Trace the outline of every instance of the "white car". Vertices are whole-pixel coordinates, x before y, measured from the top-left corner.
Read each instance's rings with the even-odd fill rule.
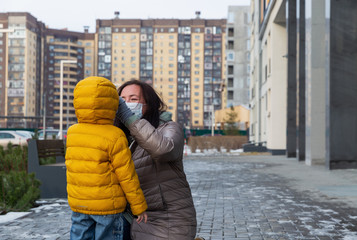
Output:
[[[15,131],[21,135],[23,135],[29,138],[30,139],[32,139],[35,133],[31,131],[21,130],[17,130]]]
[[[5,149],[10,141],[11,142],[13,146],[27,146],[28,142],[28,140],[32,138],[30,138],[24,134],[20,132],[7,130],[1,130],[0,133],[0,146],[3,146]]]
[[[38,139],[41,140],[48,139],[46,140],[58,139],[59,130],[57,129],[46,129],[45,133],[46,135],[45,137],[44,135],[44,131],[42,130],[38,131]]]
[[[46,129],[46,136],[44,139],[44,134],[43,130],[38,131],[38,139],[41,140],[47,139],[48,140],[59,139],[60,137],[60,131],[58,129],[54,129],[50,128],[52,129]],[[67,130],[63,130],[62,133],[62,139],[66,139],[67,135]]]

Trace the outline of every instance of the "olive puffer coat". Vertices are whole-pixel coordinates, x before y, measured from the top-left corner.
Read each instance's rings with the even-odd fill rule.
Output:
[[[183,164],[183,156],[184,138],[182,128],[176,123],[171,121],[171,114],[165,111],[161,116],[162,124],[156,129],[145,119],[137,120],[128,126],[130,133],[135,140],[133,146],[136,146],[132,156],[148,206],[147,213],[149,221],[145,224],[139,224],[133,221],[131,228],[131,233],[132,239],[159,240],[193,240],[196,233],[196,212],[194,206],[190,187],[186,179]]]
[[[109,80],[99,77],[89,77],[79,82],[75,88],[74,93],[74,108],[79,122],[68,129],[67,136],[66,164],[67,170],[67,183],[68,201],[71,209],[76,212],[93,215],[104,215],[120,213],[124,211],[128,200],[134,215],[140,214],[146,210],[147,206],[138,178],[125,135],[121,129],[112,125],[118,105],[119,99],[115,86]]]

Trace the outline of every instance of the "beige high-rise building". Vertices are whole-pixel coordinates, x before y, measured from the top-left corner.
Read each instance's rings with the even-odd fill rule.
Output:
[[[64,64],[63,88],[64,130],[69,125],[76,122],[72,101],[73,97],[73,90],[77,82],[85,77],[97,74],[97,57],[95,35],[85,31],[84,33],[72,32],[65,30],[47,29],[44,24],[28,13],[12,12],[10,13],[0,13],[0,127],[7,128],[36,128],[44,126],[43,121],[44,119],[47,127],[59,128],[60,92],[60,61],[65,60],[75,60],[78,64]]]
[[[97,63],[98,75],[106,77],[119,87],[124,82],[134,78],[149,83],[161,96],[168,107],[168,111],[172,112],[174,120],[186,127],[195,128],[210,128],[212,124],[211,113],[215,110],[222,108],[222,96],[221,91],[225,76],[225,68],[224,64],[225,54],[225,45],[224,47],[226,23],[226,19],[201,19],[198,11],[195,19],[182,20],[178,19],[150,19],[146,20],[134,19],[120,19],[117,11],[116,18],[108,20],[97,20],[96,32],[98,59]]]
[[[0,127],[33,127],[36,121],[35,117],[40,115],[41,81],[43,78],[42,66],[44,53],[43,50],[43,37],[42,33],[44,29],[44,25],[35,18],[30,13],[0,13],[0,107]]]
[[[113,20],[97,20],[96,34],[89,34],[87,26],[82,33],[69,31],[65,29],[49,29],[42,23],[28,13],[0,13],[0,20],[0,57],[0,92],[0,114],[1,127],[27,127],[36,128],[45,125],[41,122],[45,119],[47,127],[59,128],[60,106],[60,97],[61,61],[68,60],[76,61],[76,63],[65,63],[63,69],[63,129],[74,123],[76,119],[72,103],[74,88],[77,82],[87,76],[98,75],[108,78],[117,86],[131,79],[139,79],[153,86],[163,99],[174,119],[184,127],[191,128],[211,128],[213,121],[212,117],[215,110],[221,109],[224,101],[222,91],[226,76],[225,53],[226,19],[200,19],[200,13],[196,11],[196,19],[119,19],[119,12]]]

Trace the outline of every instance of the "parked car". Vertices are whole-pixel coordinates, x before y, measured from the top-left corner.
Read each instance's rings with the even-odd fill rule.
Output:
[[[35,134],[34,132],[25,130],[16,130],[16,132],[29,138],[30,139],[32,139]]]
[[[63,130],[62,133],[62,139],[66,139],[67,137],[67,130]],[[59,137],[60,133],[58,130],[57,139],[59,139],[60,135]]]
[[[44,136],[44,130],[39,130],[38,133],[38,139],[41,140],[48,139],[46,140],[57,139],[57,134],[58,136],[59,130],[57,129],[46,129],[45,132],[46,136]]]
[[[27,146],[29,138],[30,139],[32,138],[25,135],[27,134],[11,130],[1,130],[0,133],[0,146],[4,146],[2,147],[6,148],[10,141],[13,146]]]
[[[38,131],[38,139],[41,140],[48,139],[46,140],[59,139],[60,132],[59,129],[46,129],[46,135],[44,138],[44,131],[42,130]],[[62,131],[63,139],[65,139],[67,135],[67,130],[64,130]]]

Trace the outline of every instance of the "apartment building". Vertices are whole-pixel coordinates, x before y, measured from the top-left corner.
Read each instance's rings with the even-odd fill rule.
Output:
[[[0,116],[4,116],[0,120],[0,127],[32,127],[36,122],[35,117],[40,115],[41,107],[39,99],[41,99],[41,82],[43,78],[43,71],[42,66],[44,54],[43,41],[44,41],[43,32],[45,28],[44,24],[40,22],[29,13],[0,13]]]
[[[44,24],[28,13],[13,12],[9,13],[0,13],[0,127],[15,128],[36,128],[44,126],[43,122],[44,118],[47,126],[59,128],[60,92],[60,61],[65,60],[74,60],[78,63],[74,66],[64,65],[64,92],[63,97],[65,122],[64,129],[76,121],[73,106],[70,100],[73,99],[73,89],[77,82],[87,76],[95,75],[97,69],[96,60],[95,35],[87,32],[81,33],[46,28]]]
[[[251,61],[252,65],[251,76],[252,81],[251,90],[251,123],[250,140],[257,142],[266,142],[267,148],[274,153],[282,153],[301,161],[305,161],[306,165],[323,164],[329,169],[356,168],[357,164],[357,152],[355,147],[357,137],[355,116],[357,115],[356,100],[357,53],[354,49],[357,36],[357,19],[355,15],[357,7],[357,1],[316,0],[312,1],[298,0],[261,0],[251,1],[252,23],[252,38]]]
[[[250,34],[251,36],[250,27],[250,6],[229,6],[228,9],[226,42],[226,56],[227,72],[225,97],[226,101],[224,107],[228,107],[240,105],[249,106],[249,101],[250,67]]]
[[[71,125],[77,122],[75,111],[73,105],[73,92],[77,82],[94,73],[95,61],[95,52],[94,48],[95,44],[94,34],[73,32],[65,30],[50,29],[46,29],[46,55],[44,63],[44,73],[45,79],[44,83],[43,104],[47,113],[45,114],[52,117],[47,119],[47,125],[58,128],[60,123],[60,99],[61,61],[74,61],[77,63],[63,63],[63,106],[63,129],[67,129]]]
[[[98,40],[98,75],[109,78],[118,86],[124,82],[133,78],[142,80],[152,85],[168,106],[168,111],[173,112],[173,119],[179,122],[183,126],[193,128],[210,128],[212,124],[212,111],[222,108],[222,95],[220,90],[225,78],[224,60],[225,56],[225,41],[226,19],[201,19],[198,11],[195,19],[186,20],[176,19],[150,19],[146,20],[136,19],[120,19],[117,11],[115,18],[108,20],[97,19],[96,35]]]
[[[196,19],[119,19],[119,13],[111,20],[97,20],[95,34],[89,34],[86,26],[83,33],[67,31],[66,29],[48,29],[29,13],[0,13],[2,31],[0,37],[0,91],[4,93],[0,95],[1,127],[39,127],[44,125],[59,128],[60,105],[61,62],[71,60],[77,63],[63,63],[63,130],[76,121],[75,114],[72,103],[74,88],[77,82],[87,76],[96,75],[108,78],[117,86],[130,79],[139,79],[152,85],[168,106],[168,111],[173,112],[173,119],[188,128],[212,128],[214,111],[223,108],[225,94],[222,90],[226,77],[225,53],[226,47],[226,19],[200,19],[200,13],[196,11]]]
[[[251,38],[250,63],[251,67],[250,76],[250,106],[251,110],[250,119],[250,141],[255,142],[262,142],[266,144],[268,150],[275,154],[285,154],[286,146],[287,106],[287,34],[285,12],[285,0],[251,0]]]

